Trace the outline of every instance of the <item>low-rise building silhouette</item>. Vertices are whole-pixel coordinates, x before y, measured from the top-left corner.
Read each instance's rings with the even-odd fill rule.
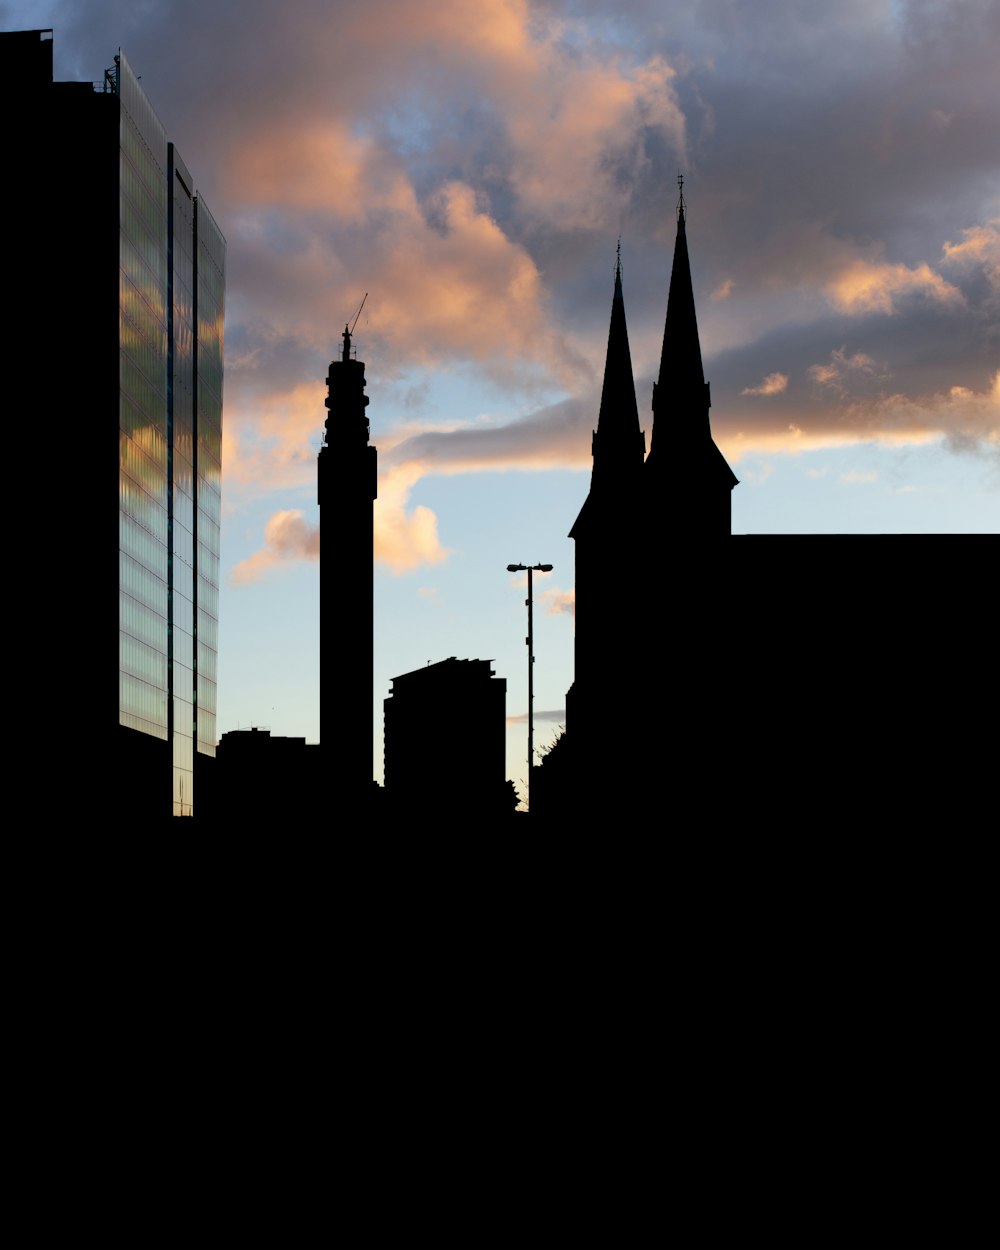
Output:
[[[388,810],[422,812],[453,822],[497,819],[511,815],[517,799],[505,776],[506,679],[496,677],[489,660],[449,658],[393,678],[391,694],[384,700],[384,768],[385,794]]]
[[[331,795],[325,785],[319,745],[307,743],[304,737],[273,736],[268,729],[254,728],[223,733],[217,748],[216,777],[209,814],[213,822],[227,826],[277,830],[286,827],[290,819],[304,817],[308,822],[307,828],[322,810],[330,811]]]

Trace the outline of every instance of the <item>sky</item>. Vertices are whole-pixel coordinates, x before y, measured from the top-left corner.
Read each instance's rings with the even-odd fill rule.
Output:
[[[326,369],[364,300],[353,340],[365,367],[380,486],[375,512],[375,776],[381,780],[381,707],[393,677],[448,657],[489,659],[508,688],[507,774],[523,793],[527,745],[526,588],[506,564],[552,563],[553,573],[535,576],[535,747],[545,747],[565,721],[565,692],[572,681],[573,545],[567,536],[587,493],[619,238],[625,300],[640,416],[648,441],[675,232],[678,172],[683,173],[689,247],[714,436],[734,471],[733,533],[1000,532],[1000,0],[354,0],[0,0],[0,29],[54,28],[55,78],[98,81],[121,47],[228,241],[218,730],[257,727],[318,742],[318,516],[315,460],[322,442]],[[722,663],[749,699],[759,683],[736,637]],[[626,646],[652,648],[658,622]],[[634,594],[609,568],[609,594]]]

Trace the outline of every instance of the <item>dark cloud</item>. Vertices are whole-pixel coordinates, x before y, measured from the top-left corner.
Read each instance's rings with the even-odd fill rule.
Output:
[[[415,461],[439,471],[478,467],[483,468],[584,466],[589,463],[592,427],[596,422],[598,394],[594,392],[585,397],[566,400],[543,408],[517,421],[481,428],[422,432],[400,442],[383,455],[386,465]]]
[[[4,26],[53,25],[57,75],[98,79],[120,43],[229,239],[229,363],[242,421],[254,395],[290,389],[321,374],[344,318],[370,290],[368,339],[383,374],[420,389],[441,366],[461,366],[515,395],[561,391],[571,397],[511,424],[414,436],[390,454],[458,466],[586,461],[607,327],[616,238],[622,233],[628,320],[643,424],[663,326],[674,230],[678,167],[685,172],[694,278],[718,435],[742,431],[874,432],[894,395],[922,414],[958,412],[935,396],[990,395],[1000,332],[996,254],[944,252],[1000,218],[1000,77],[998,0],[914,0],[908,3],[711,0],[677,5],[635,0],[625,10],[604,0],[483,3],[471,22],[466,6],[422,0],[290,0],[278,7],[269,0],[57,0],[0,4]],[[818,380],[838,351],[877,362],[874,370],[846,369],[835,387]],[[788,386],[760,394],[765,378],[781,374]]]

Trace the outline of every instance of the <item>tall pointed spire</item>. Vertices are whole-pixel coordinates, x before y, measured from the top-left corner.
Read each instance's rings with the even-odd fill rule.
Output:
[[[724,523],[725,533],[730,532],[729,493],[738,482],[712,438],[709,415],[710,389],[704,378],[686,232],[686,208],[683,195],[683,176],[677,175],[680,191],[677,213],[677,229],[659,371],[653,391],[654,422],[646,471],[657,490],[668,490],[682,505],[682,523],[709,533],[719,533]],[[709,497],[723,500],[725,505],[705,507]]]
[[[599,416],[592,443],[593,467],[590,489],[569,535],[574,540],[575,586],[574,682],[566,697],[566,729],[579,778],[599,775],[603,765],[616,776],[628,773],[624,758],[634,750],[627,730],[641,718],[637,703],[645,696],[642,680],[622,681],[622,674],[640,653],[640,638],[617,587],[628,588],[627,595],[641,594],[647,550],[645,539],[643,496],[645,437],[640,427],[625,312],[619,244]],[[617,655],[626,654],[630,659],[620,665]]]
[[[645,455],[645,437],[640,428],[625,313],[619,240],[605,367],[597,427],[592,436],[593,467],[590,493],[569,536],[576,538],[586,513],[592,509],[595,495],[610,507],[616,506],[617,497],[634,495]]]
[[[592,435],[593,483],[613,475],[617,477],[640,466],[645,456],[645,443],[639,422],[622,287],[621,246],[619,239],[615,276],[615,281],[601,400],[597,428]]]
[[[678,439],[685,441],[711,437],[708,418],[710,399],[704,377],[686,233],[686,215],[683,194],[683,177],[678,175],[680,193],[677,214],[677,229],[658,379],[654,386],[653,401],[654,420],[650,454],[659,449],[656,430],[660,429],[660,442]]]

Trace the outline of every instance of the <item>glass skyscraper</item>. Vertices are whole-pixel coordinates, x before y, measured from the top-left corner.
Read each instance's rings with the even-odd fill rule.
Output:
[[[76,707],[86,729],[64,755],[54,748],[54,769],[76,793],[63,795],[64,805],[127,823],[146,817],[196,815],[200,786],[210,784],[216,737],[225,240],[121,50],[99,83],[53,83],[51,30],[0,34],[0,64],[7,87],[25,107],[6,120],[20,182],[31,205],[27,229],[37,246],[27,284],[24,350],[38,410],[49,410],[47,380],[56,381],[76,420],[72,452],[50,472],[52,515],[67,509],[58,542],[71,559],[45,560],[36,637],[56,673],[69,658],[65,686],[42,684],[44,704],[53,708],[50,730],[58,740],[61,708]],[[117,725],[111,721],[109,639],[112,634],[110,432],[118,408]]]

